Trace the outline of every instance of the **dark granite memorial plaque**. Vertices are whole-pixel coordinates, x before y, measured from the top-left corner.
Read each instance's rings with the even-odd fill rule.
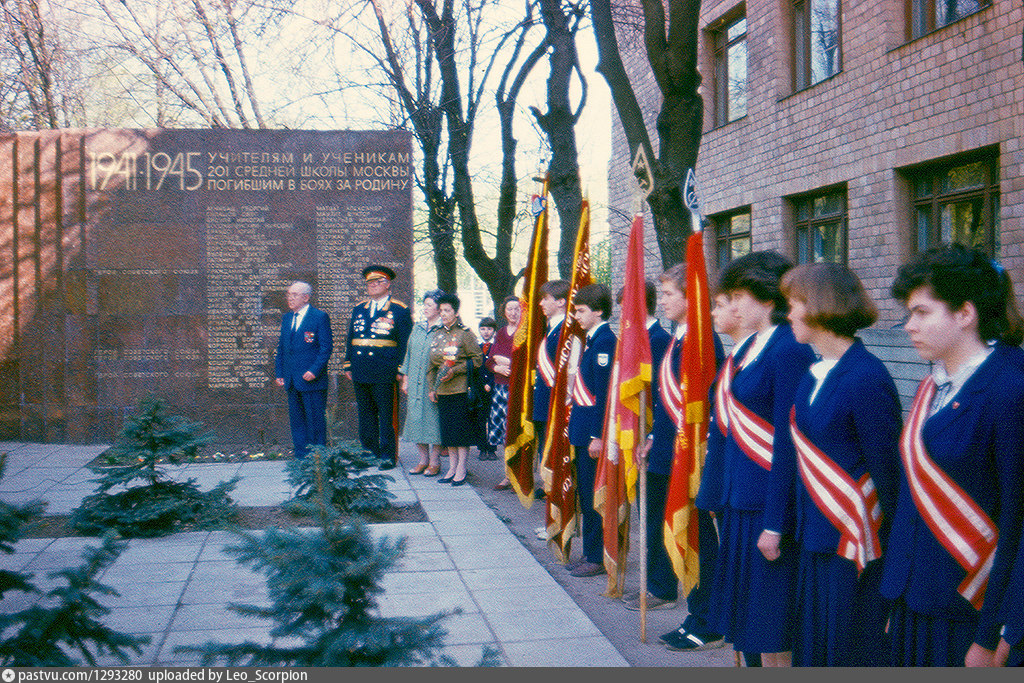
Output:
[[[111,441],[140,397],[151,393],[166,399],[174,411],[208,424],[221,444],[290,446],[285,393],[273,383],[273,362],[288,284],[297,278],[313,284],[312,304],[330,313],[336,346],[330,366],[335,435],[354,438],[354,404],[348,382],[339,377],[350,310],[366,294],[359,272],[368,262],[385,264],[400,274],[393,286],[394,296],[408,303],[412,289],[412,179],[410,134],[403,131],[361,132],[185,130],[98,130],[25,133],[0,136],[0,232],[4,257],[0,264],[0,439],[83,443]]]

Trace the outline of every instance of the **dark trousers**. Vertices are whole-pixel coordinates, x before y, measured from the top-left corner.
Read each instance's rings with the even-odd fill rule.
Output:
[[[359,436],[363,449],[379,459],[397,463],[397,440],[396,387],[395,383],[364,383],[354,382],[354,388],[359,420]]]
[[[676,601],[678,595],[678,580],[665,547],[664,538],[664,517],[670,476],[656,473],[648,472],[646,493],[647,573],[647,589],[653,595],[664,600]],[[703,554],[700,559],[703,567],[704,558]]]
[[[297,391],[290,388],[287,392],[288,398],[290,424],[295,455],[296,459],[307,456],[310,445],[326,445],[326,422],[325,413],[327,391]]]
[[[711,595],[718,563],[719,539],[713,519],[708,511],[697,509],[699,537],[698,551],[699,555],[699,583],[690,592],[687,597],[688,616],[682,625],[688,629],[704,634],[709,633]],[[755,665],[748,662],[748,666]]]
[[[583,554],[587,562],[598,564],[603,564],[603,532],[602,517],[594,510],[594,489],[596,474],[596,460],[590,457],[586,447],[575,446],[575,459],[577,474],[577,490],[580,506],[580,516],[582,523]]]

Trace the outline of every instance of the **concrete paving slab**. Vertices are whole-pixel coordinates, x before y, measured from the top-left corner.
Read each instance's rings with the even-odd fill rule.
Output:
[[[551,639],[542,641],[530,641],[506,643],[504,648],[509,667],[625,667],[630,665],[604,637],[600,637]]]
[[[129,634],[157,634],[156,642],[161,640],[170,623],[177,605],[135,605],[131,606],[110,608],[110,612],[102,621],[110,628]]]
[[[435,591],[423,593],[384,594],[378,598],[378,605],[381,616],[394,617],[408,616],[421,617],[443,612],[451,612],[460,608],[463,613],[480,612],[469,592],[459,583],[436,585]]]
[[[602,635],[595,625],[577,608],[561,609],[545,609],[541,608],[531,611],[503,612],[484,614],[499,640],[506,642],[559,639],[566,635],[599,637]]]
[[[103,596],[99,599],[102,604],[109,608],[151,605],[176,606],[179,602],[186,585],[186,581],[144,581],[148,577],[143,573],[136,579],[126,578],[119,578],[109,581],[104,578],[103,583],[117,591],[120,595],[114,596]]]

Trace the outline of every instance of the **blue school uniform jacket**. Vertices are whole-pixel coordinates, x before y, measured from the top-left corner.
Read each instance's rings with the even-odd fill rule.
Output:
[[[609,324],[605,323],[598,328],[587,344],[580,358],[577,372],[590,392],[595,397],[595,405],[591,407],[579,405],[573,402],[569,424],[569,443],[578,449],[588,447],[592,438],[603,438],[603,424],[608,395],[608,385],[615,354],[617,339]]]
[[[698,494],[694,501],[695,506],[700,509],[712,511],[719,510],[722,504],[722,495],[725,439],[717,423],[715,404],[715,396],[718,382],[720,378],[720,373],[711,389],[711,412],[709,425],[707,450]],[[754,336],[750,335],[739,347],[733,349],[733,357],[735,362],[742,358],[754,341]],[[716,350],[721,342],[716,334]],[[720,366],[724,363],[724,359],[719,362]]]
[[[763,528],[781,533],[791,533],[794,529],[794,494],[795,454],[789,430],[789,416],[798,384],[815,358],[810,346],[796,342],[789,324],[779,324],[755,361],[737,372],[732,381],[732,391],[737,400],[763,419],[772,424],[774,429],[772,466],[770,472],[754,463],[740,448],[730,432],[724,443],[721,472],[722,476],[720,507],[728,506],[734,510],[763,511]]]
[[[922,438],[930,458],[988,515],[999,531],[999,540],[980,613],[956,591],[967,573],[941,544],[918,512],[904,474],[901,478],[897,506],[883,563],[882,594],[892,600],[902,598],[910,610],[937,618],[962,621],[979,620],[974,642],[993,650],[998,643],[1004,599],[1020,601],[1022,595],[1004,592],[1021,534],[1021,519],[1024,501],[1024,373],[1008,347],[997,347],[947,405],[925,421]]]
[[[658,325],[661,334],[650,331],[654,328],[649,328],[652,354],[652,373],[653,421],[651,433],[654,441],[648,455],[648,471],[667,476],[671,474],[675,440],[677,431],[676,425],[665,409],[661,401],[659,380],[661,363],[671,343],[672,337]],[[677,382],[679,381],[679,370],[683,347],[681,339],[672,348],[672,370]],[[724,350],[717,333],[714,338],[716,370],[720,368],[724,358]],[[713,399],[714,386],[709,397]],[[657,333],[657,343],[654,337]]]
[[[540,374],[539,369],[535,369],[532,420],[536,422],[547,422],[548,414],[551,390]],[[558,344],[564,319],[546,333],[544,343],[548,354],[557,369],[557,356]]]
[[[797,389],[795,399],[795,420],[801,432],[856,482],[868,471],[874,483],[883,515],[883,524],[879,536],[884,549],[889,525],[894,512],[900,472],[899,439],[902,426],[902,410],[895,384],[881,361],[868,352],[860,340],[856,340],[826,377],[813,403],[807,403],[816,381],[809,371],[805,374]],[[813,552],[836,552],[841,534],[820,510],[810,495],[797,468],[796,479],[796,537],[804,549]]]

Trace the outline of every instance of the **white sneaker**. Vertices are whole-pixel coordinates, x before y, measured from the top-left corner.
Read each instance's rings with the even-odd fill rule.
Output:
[[[535,528],[535,533],[538,540],[549,540],[547,531],[546,527],[541,527]]]

